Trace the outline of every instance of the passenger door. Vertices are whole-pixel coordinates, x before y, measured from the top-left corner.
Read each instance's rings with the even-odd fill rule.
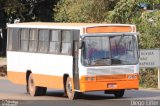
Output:
[[[79,44],[78,41],[74,41],[73,44],[73,74],[74,86],[75,90],[79,90],[80,88],[79,78],[79,74],[78,61],[78,48],[79,50],[78,45]]]

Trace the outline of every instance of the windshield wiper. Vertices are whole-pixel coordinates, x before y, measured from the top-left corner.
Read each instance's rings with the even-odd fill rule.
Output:
[[[122,35],[121,36],[119,40],[118,45],[120,44],[122,40],[125,35],[124,34]]]

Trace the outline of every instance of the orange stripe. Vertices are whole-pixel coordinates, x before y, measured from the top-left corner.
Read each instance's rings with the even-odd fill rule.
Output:
[[[21,84],[26,85],[26,73],[22,72],[17,72],[7,71],[7,76],[10,81],[16,84]]]
[[[42,86],[46,87],[59,89],[63,89],[63,76],[59,77],[61,76],[52,76],[48,75],[36,74],[33,73],[34,82],[36,86]],[[17,72],[9,71],[7,72],[8,78],[11,82],[12,82],[16,84],[21,84],[26,85],[26,73],[24,72]]]
[[[136,74],[128,74],[126,75],[114,75],[100,76],[93,76],[94,80],[92,81],[86,81],[86,76],[83,76],[80,80],[80,91],[82,92],[89,91],[106,90],[111,90],[111,88],[108,88],[107,85],[109,84],[113,84],[113,83],[117,85],[117,87],[113,89],[138,89],[139,83],[139,79],[138,75],[137,75],[137,79],[127,79],[127,76],[130,75],[136,75]],[[33,76],[34,80],[36,86],[42,86],[52,88],[63,89],[63,77],[57,76],[44,75],[40,74],[34,74],[33,72]],[[19,84],[26,84],[26,74],[22,72],[14,72],[8,71],[8,79],[14,83]],[[73,80],[72,78],[72,82],[73,84]]]
[[[129,26],[101,26],[97,27],[90,27],[86,29],[86,33],[111,33],[124,32],[131,32],[132,30],[133,29]]]
[[[47,75],[37,74],[33,74],[33,76],[35,83],[36,86],[42,86],[46,87],[59,89],[63,89],[63,76],[53,76]]]

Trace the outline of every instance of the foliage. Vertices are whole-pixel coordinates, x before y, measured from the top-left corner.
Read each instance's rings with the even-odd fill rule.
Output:
[[[146,88],[157,88],[158,86],[158,77],[157,79],[158,74],[158,70],[155,68],[149,68],[145,69],[141,69],[140,72],[140,86]]]
[[[55,4],[56,6],[56,4],[58,0],[1,0],[0,3],[4,2],[3,3],[4,5],[0,8],[4,9],[6,14],[7,14],[6,18],[8,23],[13,23],[15,19],[20,19],[21,22],[32,21],[53,21],[52,19],[53,9]]]
[[[54,17],[55,21],[62,22],[93,22],[104,22],[105,17],[105,13],[112,9],[118,0],[113,1],[107,0],[60,0],[58,4],[55,9],[56,15]]]
[[[6,19],[6,14],[4,10],[5,9],[1,9],[3,8],[5,4],[5,0],[0,0],[0,27],[5,27]]]
[[[138,29],[140,33],[140,47],[143,48],[160,48],[160,31],[159,33],[160,27],[160,11],[154,11],[156,12],[149,13],[145,13],[143,19],[138,25],[139,25],[138,28]]]
[[[131,20],[131,18],[135,12],[136,9],[135,8],[136,5],[135,0],[126,0],[128,1],[124,0],[120,0],[115,6],[113,10],[109,11],[106,15],[106,19],[105,21],[112,23],[129,23]]]

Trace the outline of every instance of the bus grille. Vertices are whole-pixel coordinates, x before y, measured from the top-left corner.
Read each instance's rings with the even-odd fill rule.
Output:
[[[108,80],[110,81],[113,80],[111,81],[116,80],[125,80],[126,79],[126,75],[107,75],[101,76],[103,75],[99,76],[96,76],[96,80],[99,81],[107,81]]]

